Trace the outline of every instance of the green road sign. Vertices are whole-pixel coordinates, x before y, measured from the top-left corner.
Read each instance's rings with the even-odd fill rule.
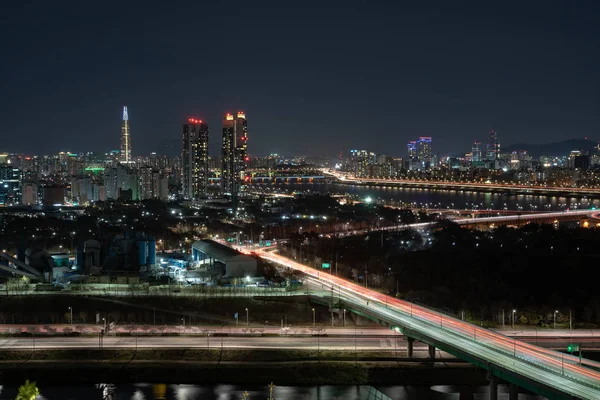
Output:
[[[322,263],[322,268],[325,269],[329,269],[330,267],[330,263]]]
[[[581,345],[573,343],[567,345],[567,351],[570,352],[574,352],[579,351]]]

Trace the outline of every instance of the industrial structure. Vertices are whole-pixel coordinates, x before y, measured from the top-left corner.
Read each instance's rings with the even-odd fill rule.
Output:
[[[212,276],[237,278],[254,276],[257,271],[257,261],[252,257],[241,253],[229,247],[215,241],[207,239],[195,242],[192,246],[192,259],[197,268],[206,270]]]

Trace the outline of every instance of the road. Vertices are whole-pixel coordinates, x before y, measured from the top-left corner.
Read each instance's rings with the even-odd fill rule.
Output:
[[[165,337],[159,336],[138,336],[126,337],[104,336],[104,348],[198,348],[215,347],[246,349],[300,349],[309,350],[318,347],[323,350],[370,351],[391,351],[406,352],[407,345],[405,337],[394,331],[388,330],[380,334],[379,330],[372,330],[348,329],[342,333],[339,329],[336,335],[329,334],[319,337],[310,335],[310,331],[305,330],[304,334],[297,334],[277,336],[255,336],[241,332],[233,333],[239,336],[214,336],[215,333],[227,333],[227,328],[215,327],[217,329],[209,329],[209,337],[199,332],[194,336]],[[35,336],[35,349],[43,349],[98,348],[98,337],[89,337]],[[0,341],[0,350],[32,349],[34,345],[34,337],[2,337]],[[537,340],[538,345],[548,348],[564,348],[570,343],[568,339],[542,337]],[[585,344],[588,349],[600,347],[600,342],[595,338],[582,338],[577,342]],[[424,351],[428,349],[426,345],[416,343],[414,350]],[[444,358],[453,357],[444,352]],[[402,358],[407,354],[399,354]],[[534,341],[528,338],[528,342]]]
[[[475,359],[488,369],[501,368],[533,382],[541,389],[548,388],[583,399],[600,399],[600,372],[578,364],[577,358],[527,343],[468,323],[411,303],[390,297],[329,274],[323,274],[319,271],[279,255],[271,251],[258,250],[257,253],[264,259],[283,266],[303,272],[314,281],[330,285],[333,292],[350,307],[394,324],[418,338],[423,337],[432,342],[440,343],[462,352],[470,358]],[[586,359],[585,364],[593,363]]]
[[[137,332],[141,335],[151,332],[190,334],[197,334],[207,330],[216,333],[230,335],[245,335],[248,328],[259,329],[263,334],[278,335],[282,333],[282,327],[278,325],[259,325],[252,323],[247,327],[242,314],[238,325],[186,325],[161,325],[120,323],[114,326],[111,332]],[[530,329],[506,330],[492,330],[506,336],[518,338],[528,341],[554,341],[558,343],[597,343],[600,348],[600,330],[577,329],[573,330],[565,329],[554,330],[550,329],[540,330]],[[310,334],[313,328],[321,328],[323,333],[329,336],[398,336],[396,331],[376,325],[365,325],[357,326],[348,324],[347,327],[326,325],[319,321],[316,325],[309,324],[305,325],[287,326],[287,335],[301,335]],[[96,333],[103,328],[103,324],[80,324],[76,322],[72,324],[0,324],[0,334],[13,334],[23,332],[28,332],[30,327],[35,326],[38,333],[47,334],[50,327],[54,333],[63,333],[66,329],[78,331],[82,330],[86,333]]]
[[[124,337],[104,336],[103,343],[103,348],[159,348],[163,349],[174,348],[215,348],[246,349],[281,349],[310,350],[318,348],[322,350],[371,351],[406,351],[406,343],[397,333],[395,341],[393,337],[352,336],[352,338],[344,337],[319,337],[315,336],[301,337],[216,337],[212,336],[180,337],[150,337],[146,336],[134,337]],[[35,349],[99,348],[98,338],[92,337],[35,337]],[[23,338],[0,338],[0,350],[33,349],[33,337]],[[415,350],[427,351],[427,345],[416,345]],[[444,357],[451,357],[445,353]]]

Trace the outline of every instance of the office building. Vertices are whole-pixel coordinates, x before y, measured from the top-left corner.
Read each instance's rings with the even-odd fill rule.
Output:
[[[494,163],[498,158],[500,151],[500,147],[497,134],[492,128],[488,135],[488,139],[486,157],[487,161],[491,162],[491,167],[494,167]]]
[[[122,123],[121,132],[121,143],[119,156],[119,160],[121,163],[128,164],[133,161],[131,154],[131,136],[129,123],[127,106],[124,106],[123,109]]]
[[[482,161],[482,159],[481,142],[476,140],[473,142],[472,151],[472,156],[471,161],[475,163]]]
[[[416,160],[417,158],[417,142],[415,141],[411,141],[407,144],[408,154],[408,159],[411,160]]]
[[[38,204],[38,187],[37,183],[33,182],[24,182],[22,186],[22,204],[25,205],[30,206]]]
[[[186,124],[183,124],[182,147],[182,188],[183,194],[186,199],[195,199],[206,196],[208,185],[208,167],[209,163],[208,152],[208,148],[209,132],[208,125],[200,120],[190,118]]]
[[[222,156],[221,160],[222,164],[221,173],[222,189],[224,193],[230,193],[234,198],[242,187],[245,176],[246,164],[249,159],[247,152],[247,144],[248,140],[247,123],[246,117],[244,113],[240,111],[235,115],[227,113],[223,121]]]
[[[22,177],[21,171],[11,163],[12,164],[4,164],[0,165],[0,206],[16,204],[20,203],[21,199],[21,194],[20,190]]]
[[[432,137],[420,137],[417,143],[417,156],[420,163],[425,167],[429,167],[432,162]]]

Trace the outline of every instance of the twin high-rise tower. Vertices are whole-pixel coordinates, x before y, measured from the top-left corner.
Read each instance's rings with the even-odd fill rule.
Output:
[[[224,193],[229,193],[233,196],[235,196],[243,182],[245,170],[248,159],[247,152],[247,144],[248,138],[246,117],[244,112],[239,112],[235,115],[227,113],[223,122],[221,164],[221,188]]]
[[[207,124],[199,120],[191,118],[183,127],[182,172],[183,194],[186,199],[195,199],[203,197],[207,194],[208,184],[208,167],[209,163],[208,148],[209,129]],[[227,113],[223,121],[222,136],[221,167],[221,192],[230,194],[234,202],[243,183],[248,158],[247,151],[248,134],[245,113],[240,111],[235,114]]]

